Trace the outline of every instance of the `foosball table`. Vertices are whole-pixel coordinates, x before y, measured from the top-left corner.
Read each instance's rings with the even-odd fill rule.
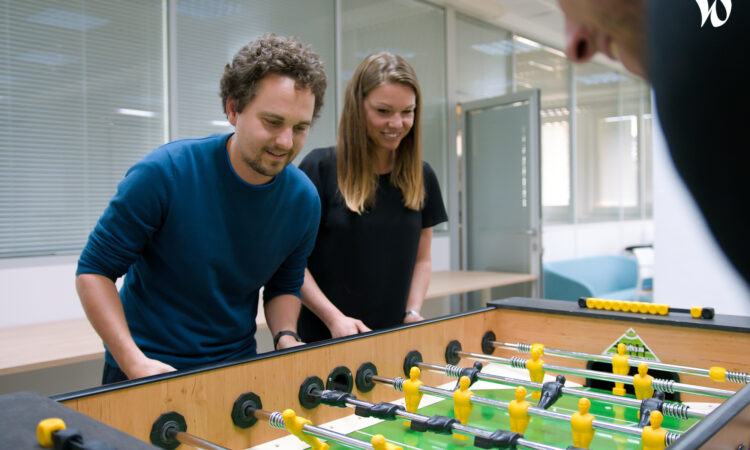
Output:
[[[622,302],[591,304],[520,298],[493,301],[482,310],[261,355],[251,359],[135,380],[57,396],[51,400],[116,434],[99,434],[93,427],[86,439],[104,439],[113,448],[133,448],[128,438],[172,449],[183,443],[198,448],[341,448],[649,448],[750,448],[750,317],[716,315],[709,318],[671,311],[641,311]],[[56,411],[0,399],[2,409],[42,420]],[[16,427],[17,445],[28,447],[24,432]],[[352,430],[352,417],[360,421]],[[27,434],[35,442],[33,428]]]

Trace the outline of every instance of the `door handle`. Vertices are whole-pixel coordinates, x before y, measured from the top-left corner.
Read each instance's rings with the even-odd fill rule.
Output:
[[[517,232],[516,234],[521,235],[525,235],[533,237],[537,236],[537,231],[533,229],[528,229],[530,230],[525,230]]]

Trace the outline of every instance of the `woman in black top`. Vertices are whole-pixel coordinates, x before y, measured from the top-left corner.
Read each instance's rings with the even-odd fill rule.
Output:
[[[383,51],[369,56],[359,65],[347,87],[336,147],[315,149],[299,164],[318,189],[322,206],[321,223],[315,247],[309,261],[301,293],[304,306],[298,324],[298,332],[305,343],[423,320],[420,313],[431,271],[432,226],[448,220],[436,176],[428,164],[422,161],[421,134],[421,100],[419,84],[413,69],[404,58]]]

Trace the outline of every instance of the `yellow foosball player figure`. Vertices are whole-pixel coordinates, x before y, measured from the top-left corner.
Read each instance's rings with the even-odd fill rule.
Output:
[[[652,387],[652,383],[653,377],[647,373],[648,371],[648,367],[646,363],[640,363],[638,367],[638,372],[633,379],[633,384],[637,400],[642,400],[650,398],[653,396],[654,389]]]
[[[508,408],[510,419],[510,426],[511,432],[524,434],[529,423],[530,419],[527,411],[530,405],[525,399],[527,392],[523,386],[517,386],[515,393],[515,399],[511,401]]]
[[[663,414],[659,411],[653,411],[650,417],[651,425],[643,428],[642,437],[643,450],[662,450],[666,447],[665,440],[667,430],[660,427],[663,420]]]
[[[371,444],[374,450],[403,450],[403,448],[394,444],[387,442],[385,438],[382,434],[375,434],[371,440]]]
[[[416,413],[419,407],[423,394],[419,389],[424,383],[419,379],[421,372],[419,368],[415,366],[412,366],[409,373],[409,379],[403,382],[403,390],[405,394],[405,400],[406,410],[412,413]],[[410,421],[404,421],[404,425],[409,426]]]
[[[531,352],[531,360],[527,360],[526,367],[529,372],[530,380],[537,383],[542,383],[544,379],[544,372],[543,368],[544,362],[541,358],[544,349],[540,346],[533,346]],[[537,401],[540,399],[540,392],[534,391],[532,394],[532,398]]]
[[[281,414],[287,430],[301,440],[311,446],[312,450],[328,450],[329,446],[328,444],[320,441],[317,437],[306,434],[303,430],[304,425],[313,423],[311,421],[300,417],[297,417],[295,411],[291,409],[287,409]]]
[[[626,350],[626,345],[623,343],[619,343],[617,347],[617,354],[612,357],[612,369],[614,374],[621,375],[627,375],[630,367],[628,363],[629,359],[629,356],[625,354]],[[612,390],[613,395],[625,396],[626,392],[624,387],[624,383],[616,382]]]
[[[589,413],[590,406],[591,404],[589,399],[585,398],[580,398],[578,404],[579,411],[574,413],[571,418],[571,422],[573,445],[580,448],[588,448],[594,436],[594,432],[592,424],[595,417]]]
[[[471,402],[471,398],[474,394],[469,389],[471,382],[469,378],[465,376],[462,376],[459,381],[459,388],[453,392],[454,410],[455,418],[459,420],[462,425],[466,425],[474,405]],[[461,440],[468,440],[467,436],[453,433],[453,438]]]

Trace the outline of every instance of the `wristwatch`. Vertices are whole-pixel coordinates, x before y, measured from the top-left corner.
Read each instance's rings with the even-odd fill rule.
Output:
[[[281,337],[286,335],[291,336],[298,342],[302,342],[302,340],[296,332],[289,330],[283,330],[276,334],[273,339],[274,348],[275,350],[277,349],[278,341],[279,341]]]
[[[406,310],[404,314],[404,318],[411,315],[412,316],[422,317],[420,316],[422,315],[418,312],[414,310]]]

